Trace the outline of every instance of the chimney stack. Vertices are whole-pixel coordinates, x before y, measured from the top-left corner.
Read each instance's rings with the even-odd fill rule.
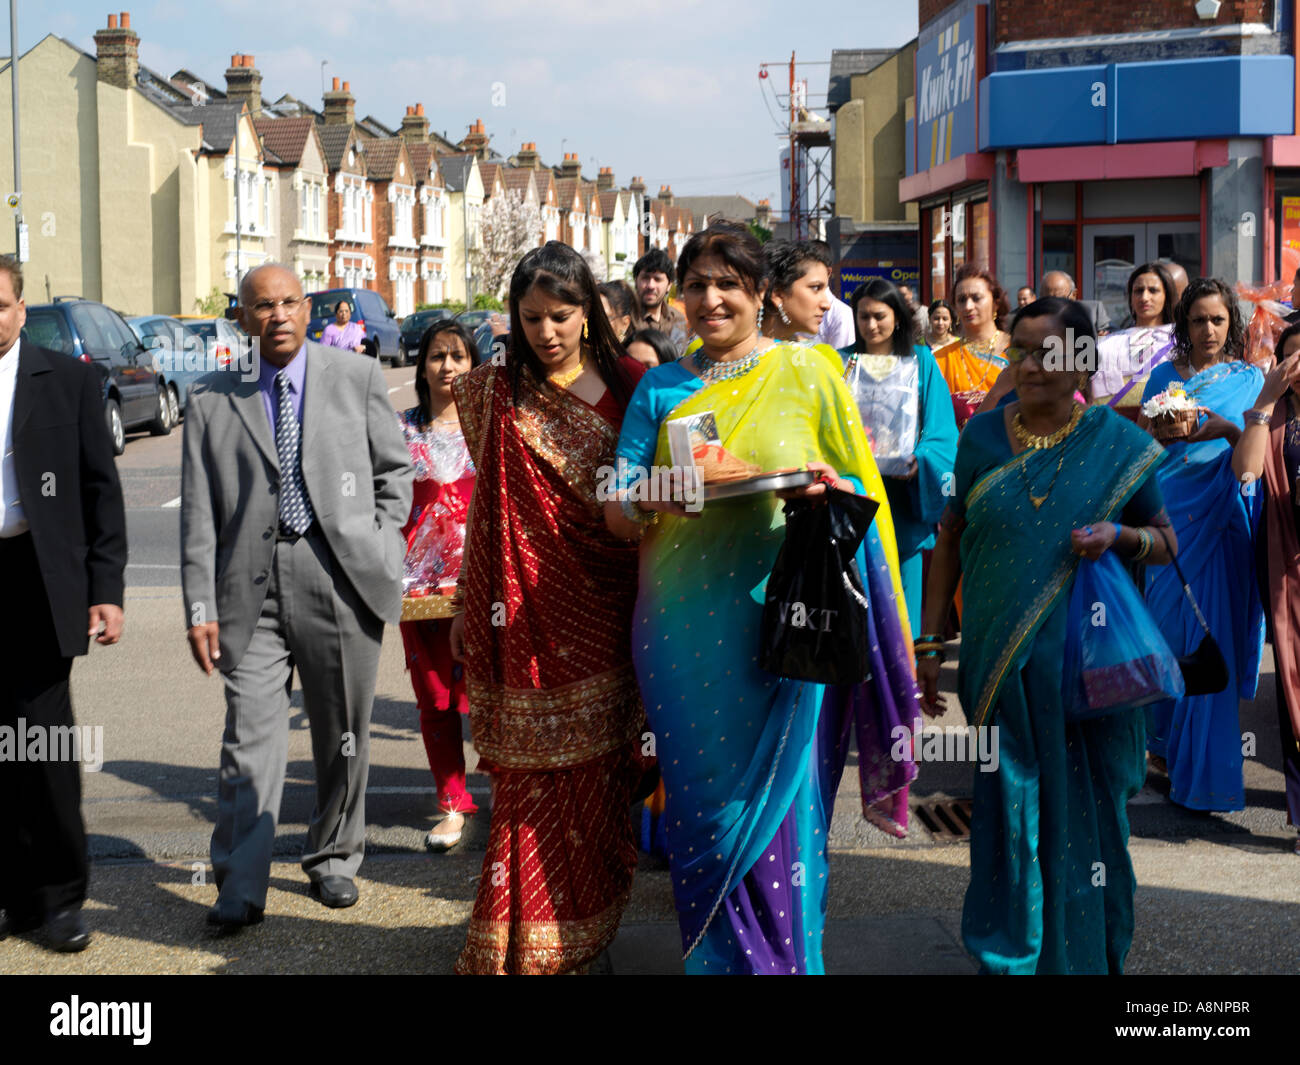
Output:
[[[606,166],[599,169],[598,175],[596,180],[597,190],[602,192],[616,187],[615,177],[611,167]]]
[[[761,198],[758,202],[754,220],[757,224],[766,229],[771,227],[771,213],[770,200]]]
[[[670,185],[665,185],[660,188],[657,198],[669,206],[674,205],[674,198]]]
[[[578,154],[576,153],[565,153],[560,169],[562,178],[581,178],[581,164]]]
[[[643,198],[646,193],[646,186],[642,177],[635,175],[628,187],[631,192]]]
[[[239,54],[231,56],[231,65],[225,74],[228,100],[235,103],[243,101],[251,115],[259,114],[262,107],[261,87],[262,77],[254,65],[254,57],[250,55]]]
[[[346,80],[341,83],[338,77],[332,79],[332,90],[324,94],[324,125],[349,125],[355,123],[355,101],[350,91],[350,84]]]
[[[489,138],[485,131],[484,122],[480,119],[476,119],[465,138],[461,142],[460,146],[464,151],[472,153],[481,160],[486,160],[489,154]]]
[[[424,109],[422,103],[418,103],[411,107],[407,107],[407,112],[401,123],[400,132],[401,137],[408,142],[426,142],[429,138],[429,123],[424,114]]]
[[[124,89],[130,89],[136,82],[139,66],[139,37],[130,27],[130,12],[122,12],[120,17],[109,14],[107,27],[95,33],[97,77],[99,81]]]
[[[524,142],[516,158],[516,163],[519,168],[539,170],[540,164],[536,142]]]

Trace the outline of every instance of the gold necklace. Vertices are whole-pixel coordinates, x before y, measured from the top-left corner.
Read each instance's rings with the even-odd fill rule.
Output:
[[[1048,435],[1033,435],[1024,425],[1020,412],[1016,413],[1012,421],[1012,430],[1018,442],[1025,448],[1035,450],[1051,449],[1065,439],[1074,429],[1082,416],[1084,408],[1075,403],[1067,423]]]
[[[1035,510],[1039,510],[1051,493],[1062,469],[1065,452],[1063,448],[1059,455],[1057,466],[1050,483],[1044,493],[1036,496],[1033,492],[1026,469],[1027,461],[1021,462],[1019,470],[1030,500]]]
[[[559,388],[566,389],[579,377],[585,368],[585,358],[580,358],[579,364],[573,370],[560,373],[553,374],[548,377],[548,381],[553,385]]]

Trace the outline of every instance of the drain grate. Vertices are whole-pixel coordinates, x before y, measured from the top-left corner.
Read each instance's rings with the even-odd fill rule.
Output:
[[[914,815],[919,819],[935,842],[944,843],[955,843],[969,840],[970,834],[972,803],[970,799],[937,801],[919,804],[913,808]]]

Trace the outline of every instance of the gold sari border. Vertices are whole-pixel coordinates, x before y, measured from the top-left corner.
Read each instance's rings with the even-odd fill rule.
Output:
[[[456,963],[455,972],[460,975],[559,975],[583,966],[597,957],[613,942],[631,891],[619,895],[612,905],[597,915],[575,921],[521,921],[517,922],[471,918],[465,947]]]
[[[474,744],[481,756],[503,769],[534,771],[562,770],[586,764],[617,750],[639,738],[645,727],[644,711],[633,665],[629,665],[558,688],[520,689],[469,677],[467,687]]]

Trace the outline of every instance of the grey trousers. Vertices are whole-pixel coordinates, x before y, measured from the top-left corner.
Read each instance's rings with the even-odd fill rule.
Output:
[[[368,734],[384,624],[359,600],[319,531],[295,540],[276,544],[268,584],[268,593],[248,649],[235,667],[224,673],[227,712],[220,766],[217,824],[211,840],[211,859],[221,899],[265,907],[273,845],[286,769],[292,674],[297,667],[310,726],[316,778],[316,799],[301,865],[311,879],[333,875],[354,878],[364,853],[365,793],[368,774]]]

